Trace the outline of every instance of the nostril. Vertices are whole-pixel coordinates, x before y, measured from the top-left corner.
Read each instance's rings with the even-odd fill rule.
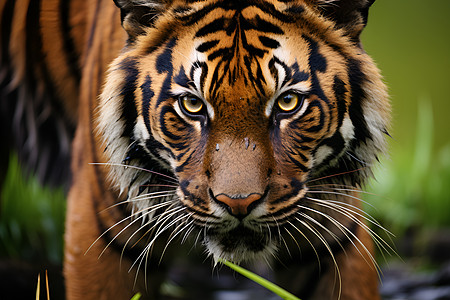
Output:
[[[256,207],[259,202],[263,197],[263,195],[258,193],[252,193],[245,197],[233,197],[222,193],[218,195],[211,197],[218,203],[223,206],[227,209],[229,213],[241,220],[249,214]]]

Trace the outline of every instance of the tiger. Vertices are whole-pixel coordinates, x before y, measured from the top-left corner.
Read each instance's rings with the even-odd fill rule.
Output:
[[[276,283],[302,299],[380,299],[378,288],[379,274],[375,256],[375,243],[384,243],[369,225],[378,223],[365,213],[359,195],[380,155],[385,154],[390,121],[390,104],[387,88],[375,63],[362,46],[360,36],[367,23],[372,0],[105,0],[79,1],[44,0],[6,0],[0,5],[2,30],[0,40],[2,112],[12,132],[20,123],[31,130],[7,135],[42,176],[68,185],[64,265],[67,299],[129,299],[139,292],[144,299],[157,299],[169,267],[197,244],[215,265],[227,260],[239,264],[265,263],[272,269]],[[36,145],[24,150],[31,133]],[[13,123],[12,114],[24,122]],[[35,120],[49,120],[46,126]]]

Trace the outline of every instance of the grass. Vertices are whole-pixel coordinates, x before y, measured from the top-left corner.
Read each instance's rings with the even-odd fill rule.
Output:
[[[258,275],[233,263],[219,258],[219,262],[223,264],[251,280],[277,295],[283,299],[288,300],[300,300],[299,298],[273,283]]]
[[[50,293],[48,277],[47,270],[45,273],[45,279],[46,295],[46,299],[49,300],[50,300]],[[36,300],[40,300],[41,290],[40,292],[40,287],[41,283],[40,280],[40,274],[38,274],[37,286],[36,291]]]
[[[6,257],[32,261],[38,260],[51,262],[55,264],[60,264],[62,260],[62,255],[64,224],[66,201],[62,189],[51,189],[42,187],[35,177],[25,177],[19,166],[17,156],[13,155],[10,160],[10,164],[0,202],[0,257]]]
[[[407,148],[393,153],[391,159],[383,159],[382,168],[378,168],[375,173],[375,180],[368,186],[368,190],[374,194],[365,195],[365,199],[373,206],[369,206],[365,209],[378,220],[382,221],[386,227],[400,235],[405,232],[408,228],[415,227],[423,229],[435,229],[443,227],[450,227],[450,143],[438,150],[433,149],[434,136],[432,103],[423,98],[419,103],[415,145],[411,148]]]

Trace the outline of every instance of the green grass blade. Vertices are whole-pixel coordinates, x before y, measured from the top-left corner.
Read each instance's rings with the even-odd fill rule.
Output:
[[[141,294],[139,293],[135,294],[131,299],[132,300],[139,300],[141,298]]]
[[[300,300],[300,299],[287,291],[269,281],[264,278],[249,271],[235,264],[225,260],[219,258],[219,262],[225,265],[244,276],[255,282],[276,294],[283,299],[288,300]]]

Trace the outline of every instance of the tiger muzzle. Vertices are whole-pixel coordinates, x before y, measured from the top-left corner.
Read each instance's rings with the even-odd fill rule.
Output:
[[[245,137],[240,139],[222,140],[210,153],[210,158],[209,163],[211,174],[209,181],[209,195],[212,200],[228,211],[228,213],[241,220],[251,213],[257,207],[264,202],[268,193],[268,188],[273,166],[273,154],[267,145],[269,144],[255,138]]]

